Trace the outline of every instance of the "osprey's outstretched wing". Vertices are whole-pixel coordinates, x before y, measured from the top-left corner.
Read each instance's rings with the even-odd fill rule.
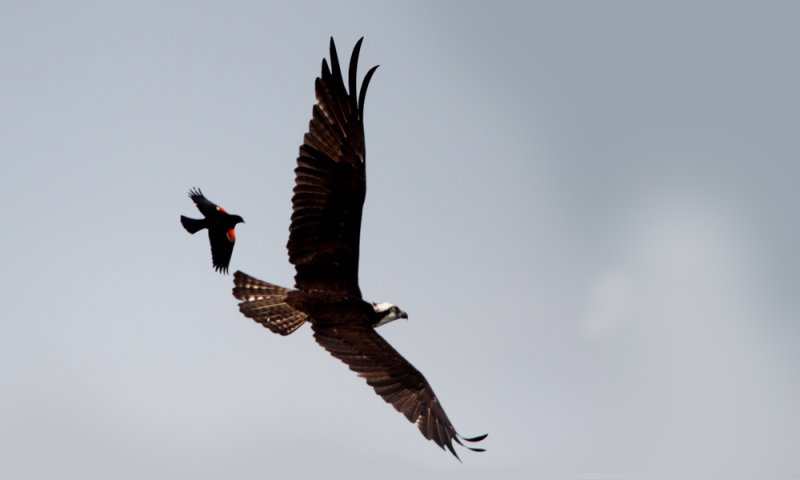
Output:
[[[366,189],[363,113],[364,101],[369,82],[377,66],[367,72],[359,94],[356,87],[358,58],[363,37],[354,47],[349,70],[349,92],[344,83],[333,38],[330,43],[331,69],[323,59],[321,76],[316,79],[315,85],[317,101],[297,162],[290,235],[287,246],[290,262],[296,266],[295,284],[298,289],[305,290],[317,289],[340,292],[352,298],[361,298],[358,282],[359,245],[362,210]]]
[[[484,439],[486,435],[469,438],[462,437],[458,434],[445,413],[439,401],[424,376],[406,360],[369,325],[362,323],[351,323],[334,325],[312,324],[315,340],[334,356],[348,365],[350,369],[366,380],[383,399],[406,416],[408,420],[416,424],[425,438],[433,441],[442,448],[446,448],[458,458],[453,446],[453,441],[474,451],[483,451],[483,449],[468,446],[461,442],[476,442]]]

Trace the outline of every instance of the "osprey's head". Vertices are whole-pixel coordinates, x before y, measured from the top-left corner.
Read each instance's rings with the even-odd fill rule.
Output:
[[[400,318],[406,319],[408,318],[407,314],[395,305],[387,302],[380,303],[373,303],[372,305],[377,315],[378,319],[374,326],[377,327],[385,324]]]

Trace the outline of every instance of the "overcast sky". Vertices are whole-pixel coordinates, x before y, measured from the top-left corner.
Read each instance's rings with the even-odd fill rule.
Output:
[[[800,216],[800,68],[797,61],[799,7],[793,2],[651,5],[605,2],[568,3],[338,2],[71,2],[0,1],[0,307],[0,479],[120,479],[407,478],[612,479],[800,479]],[[367,96],[365,112],[369,183],[362,230],[361,285],[368,300],[395,302],[411,316],[379,331],[428,378],[458,431],[466,436],[489,433],[483,455],[462,450],[463,465],[431,443],[342,364],[316,345],[307,326],[284,339],[239,314],[228,277],[213,272],[206,237],[188,235],[179,224],[179,214],[198,214],[185,192],[199,186],[211,200],[244,217],[230,268],[290,287],[293,273],[286,251],[295,159],[314,104],[313,83],[333,35],[343,60],[363,34],[361,69],[380,64]]]

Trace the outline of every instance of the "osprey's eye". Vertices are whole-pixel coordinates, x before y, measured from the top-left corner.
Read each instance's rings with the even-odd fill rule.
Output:
[[[390,308],[390,312],[394,314],[395,313],[397,313],[398,309],[398,307],[397,306],[393,306]]]

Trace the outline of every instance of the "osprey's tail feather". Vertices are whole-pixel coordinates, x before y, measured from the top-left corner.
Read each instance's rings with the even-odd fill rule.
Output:
[[[295,309],[286,303],[286,298],[292,290],[259,280],[237,270],[234,275],[234,282],[233,295],[240,300],[239,307],[241,313],[268,328],[273,332],[282,335],[288,335],[300,327],[307,319],[306,314]]]

